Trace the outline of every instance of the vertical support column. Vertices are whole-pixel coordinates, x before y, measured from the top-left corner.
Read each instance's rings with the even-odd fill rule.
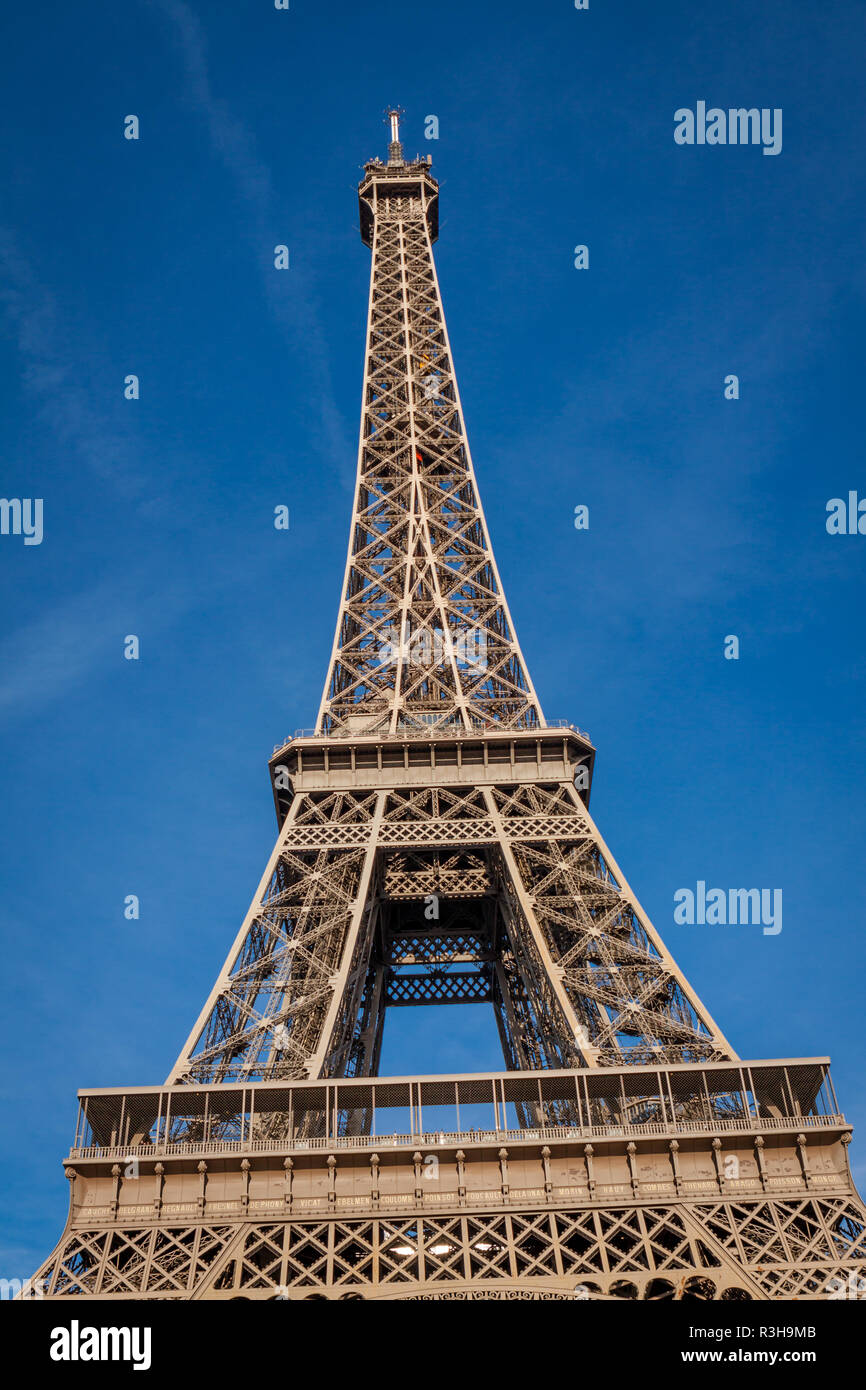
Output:
[[[682,1188],[682,1182],[679,1165],[679,1143],[676,1139],[672,1139],[669,1144],[670,1159],[674,1185],[677,1194],[680,1195]]]
[[[797,1150],[804,1184],[807,1189],[811,1188],[811,1183],[806,1150],[807,1146],[807,1142],[805,1134],[801,1133],[797,1135]]]
[[[500,1189],[503,1201],[507,1202],[509,1199],[509,1187],[507,1162],[508,1158],[508,1149],[502,1146],[498,1151],[498,1156],[500,1164],[500,1170],[501,1182]]]
[[[207,1164],[204,1160],[200,1160],[197,1166],[197,1170],[200,1180],[199,1195],[197,1199],[197,1205],[200,1215],[204,1215],[206,1204],[206,1198],[207,1176],[208,1171]]]
[[[111,1175],[115,1179],[114,1192],[110,1207],[112,1219],[116,1221],[119,1205],[119,1198],[121,1186],[122,1168],[117,1164],[113,1164],[111,1170]]]
[[[330,1209],[335,1209],[336,1201],[336,1173],[337,1161],[335,1155],[331,1154],[327,1157],[328,1179],[328,1189],[327,1198]]]
[[[423,1159],[422,1154],[417,1150],[413,1155],[413,1166],[415,1187],[414,1188],[415,1204],[420,1206],[423,1201],[423,1195],[422,1174],[421,1170]]]
[[[455,1156],[457,1166],[458,1186],[458,1202],[461,1207],[465,1207],[466,1201],[465,1168],[464,1170],[465,1158],[465,1153],[462,1149],[458,1149]]]
[[[305,799],[301,796],[296,796],[284,821],[253,899],[220,973],[202,1010],[187,1039],[166,1083],[169,1087],[185,1078],[193,1062],[195,1049],[206,1028],[219,999],[230,991],[232,971],[269,888],[281,855],[289,840],[300,803]],[[163,1100],[160,1093],[160,1107]]]
[[[721,1139],[715,1136],[712,1142],[712,1152],[717,1182],[721,1193],[724,1194],[725,1188],[725,1178],[721,1151],[722,1147]]]
[[[590,1198],[594,1196],[596,1185],[593,1163],[594,1149],[590,1143],[584,1146],[584,1154],[587,1176],[587,1182]]]
[[[550,1163],[551,1150],[548,1145],[544,1145],[541,1150],[541,1154],[543,1174],[544,1179],[543,1183],[546,1200],[550,1200],[552,1193],[552,1186]]]
[[[629,1141],[626,1149],[632,1192],[634,1198],[639,1198],[639,1179],[636,1164],[637,1146],[633,1141]]]
[[[555,966],[515,859],[512,847],[491,789],[484,787],[483,794],[488,814],[493,822],[497,835],[499,848],[510,883],[531,938],[535,953],[560,1013],[574,1051],[575,1060],[582,1055],[585,1065],[596,1065],[598,1055],[575,1012],[563,983],[562,971]],[[546,1001],[533,997],[536,992],[533,980],[524,978],[524,986],[535,1007],[536,1018],[539,1024],[549,1010]],[[552,1046],[552,1039],[542,1039],[549,1065],[560,1065]],[[516,923],[509,923],[510,931],[516,934]]]
[[[763,1191],[766,1191],[768,1185],[764,1154],[765,1141],[761,1135],[757,1135],[754,1141],[755,1155],[760,1179]]]
[[[164,1166],[161,1162],[157,1162],[154,1169],[157,1181],[156,1192],[153,1202],[154,1213],[158,1218],[161,1213],[163,1203],[164,1175],[165,1171]]]
[[[330,1002],[317,1047],[307,1066],[309,1078],[321,1077],[333,1053],[340,1045],[345,1052],[346,1038],[336,1039],[334,1035],[341,1008],[350,983],[350,972],[355,964],[356,947],[364,918],[371,906],[369,899],[371,882],[378,846],[379,831],[384,813],[385,792],[378,792],[362,870],[353,908],[352,917],[343,947],[339,971],[333,983]],[[368,962],[366,958],[357,968],[366,974]],[[346,1026],[350,1029],[354,1023],[354,1014]]]

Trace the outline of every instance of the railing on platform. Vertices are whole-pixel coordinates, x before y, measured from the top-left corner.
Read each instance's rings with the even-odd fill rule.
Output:
[[[508,1072],[409,1078],[377,1077],[311,1080],[279,1079],[81,1091],[73,1151],[153,1151],[153,1145],[192,1144],[241,1146],[259,1142],[291,1145],[301,1139],[310,1147],[378,1143],[436,1142],[435,1135],[447,1136],[441,1142],[518,1142],[543,1134],[555,1139],[749,1131],[755,1128],[810,1128],[844,1124],[830,1079],[828,1058],[764,1062],[696,1061],[554,1071]]]
[[[845,1123],[843,1115],[769,1116],[758,1120],[718,1119],[714,1121],[580,1126],[544,1126],[515,1129],[443,1131],[395,1134],[340,1135],[327,1137],[180,1142],[166,1141],[135,1145],[83,1146],[70,1149],[69,1159],[153,1157],[253,1152],[322,1151],[361,1149],[460,1147],[510,1143],[587,1141],[603,1139],[728,1133],[732,1134],[799,1129],[837,1128]]]
[[[401,725],[391,734],[388,728],[339,729],[326,733],[314,729],[298,729],[283,741],[274,746],[274,753],[278,752],[296,739],[318,738],[324,740],[361,739],[369,737],[389,737],[397,741],[436,738],[473,738],[485,733],[501,733],[523,738],[552,730],[567,729],[588,743],[592,743],[589,734],[567,720],[548,720],[542,725],[517,728],[511,728],[492,720],[475,722],[470,730],[461,722],[455,721],[426,725],[407,724]]]

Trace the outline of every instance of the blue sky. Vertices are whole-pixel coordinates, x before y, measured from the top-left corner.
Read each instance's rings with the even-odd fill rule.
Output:
[[[370,255],[358,238],[355,188],[363,160],[386,151],[385,105],[403,105],[406,153],[431,153],[441,186],[440,279],[479,482],[511,610],[546,714],[587,728],[598,749],[592,809],[625,874],[705,1003],[743,1058],[831,1055],[843,1108],[863,1130],[864,573],[866,536],[827,536],[826,501],[866,487],[863,453],[862,63],[866,17],[861,3],[732,0],[722,9],[674,0],[472,4],[292,0],[289,12],[216,0],[11,10],[2,81],[2,495],[44,498],[43,544],[0,535],[0,736],[3,764],[4,1109],[2,1274],[24,1277],[60,1235],[67,1193],[60,1163],[70,1141],[77,1086],[158,1083],[172,1065],[244,914],[276,834],[265,759],[290,731],[313,724],[330,649],[352,501]],[[478,1070],[502,1064],[491,1016],[478,1007],[398,1012],[386,1029],[384,1071]],[[783,151],[674,144],[674,110],[697,104],[783,108]],[[674,924],[673,893],[697,883],[783,890],[783,931]],[[125,634],[140,635],[141,661],[123,660]],[[141,400],[123,400],[125,374],[141,376]],[[291,270],[273,270],[274,244],[290,246]],[[279,503],[292,512],[287,534],[270,524]],[[723,399],[726,374],[740,376],[740,400]],[[122,139],[128,113],[141,120],[140,141]],[[590,269],[574,270],[575,244],[590,246]],[[124,920],[124,897],[139,895],[141,919]],[[573,529],[578,503],[590,506],[590,530]],[[425,115],[439,116],[439,140],[424,140]],[[740,636],[740,660],[722,656],[729,633]],[[863,1137],[851,1155],[866,1187]]]

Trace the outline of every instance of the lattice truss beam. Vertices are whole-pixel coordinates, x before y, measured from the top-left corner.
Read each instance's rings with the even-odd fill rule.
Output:
[[[391,1004],[492,1002],[508,1067],[529,1069],[733,1057],[733,1052],[650,926],[571,784],[449,785],[432,757],[428,784],[297,792],[260,886],[219,978],[170,1078],[200,1082],[371,1074],[378,1068],[385,1009]],[[362,234],[373,249],[357,489],[342,602],[316,733],[325,741],[372,730],[385,742],[407,728],[537,728],[545,725],[511,622],[478,497],[432,253],[437,191],[425,162],[405,163],[396,144],[387,167],[373,160],[360,187]],[[394,960],[395,939],[434,937],[439,905],[448,917],[457,903],[473,905],[461,926],[476,933],[474,955],[460,960],[421,946],[422,967]],[[434,898],[437,916],[431,923],[423,909]]]
[[[295,797],[257,894],[217,983],[170,1079],[202,1082],[370,1074],[377,1070],[385,1009],[390,1004],[491,1001],[495,1009],[507,1066],[528,1069],[721,1059],[735,1055],[640,909],[573,785],[533,784],[307,792]]]
[[[320,733],[360,727],[393,731],[411,721],[478,727],[493,721],[506,727],[532,727],[544,722],[503,595],[478,494],[464,427],[433,256],[428,217],[429,176],[417,177],[417,192],[407,197],[405,171],[396,192],[382,186],[370,205],[374,215],[371,280],[357,486],[345,580],[334,646],[317,725]]]
[[[301,1297],[352,1290],[362,1297],[410,1298],[471,1284],[476,1290],[519,1282],[539,1293],[568,1281],[569,1296],[602,1297],[697,1300],[827,1298],[835,1281],[862,1280],[866,1272],[866,1237],[862,1209],[849,1199],[814,1197],[673,1205],[640,1205],[488,1215],[465,1213],[395,1219],[373,1216],[357,1219],[289,1219],[275,1223],[170,1226],[72,1232],[34,1277],[49,1297],[200,1297],[258,1295]]]

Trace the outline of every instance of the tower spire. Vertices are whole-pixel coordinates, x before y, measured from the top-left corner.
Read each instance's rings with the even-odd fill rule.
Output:
[[[409,729],[541,728],[545,722],[515,631],[492,550],[471,459],[432,252],[438,229],[438,186],[425,160],[404,161],[399,140],[399,109],[388,110],[392,136],[389,162],[369,161],[359,188],[360,233],[373,254],[355,508],[350,529],[346,574],[317,727],[318,734],[397,733]]]
[[[402,108],[394,107],[387,109],[386,116],[390,123],[391,138],[388,151],[388,165],[401,165],[404,161],[402,144],[399,138],[399,128],[400,116],[404,114]]]

